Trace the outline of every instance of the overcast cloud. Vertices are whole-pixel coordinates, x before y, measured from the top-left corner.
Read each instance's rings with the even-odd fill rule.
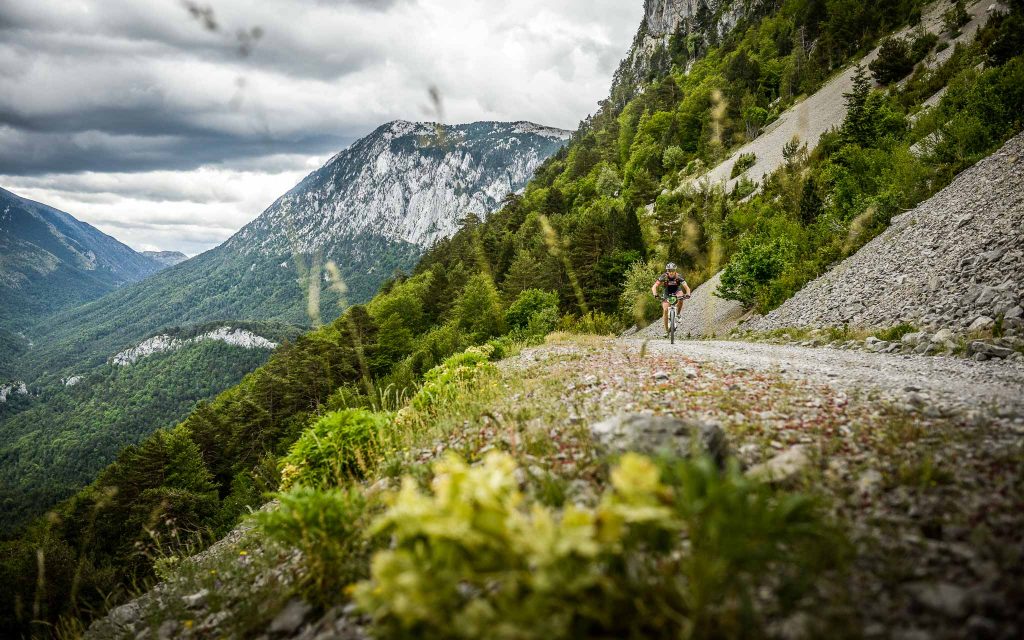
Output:
[[[431,86],[441,91],[444,121],[523,120],[572,129],[606,96],[615,67],[626,51],[642,14],[641,0],[205,0],[188,4],[178,0],[1,0],[0,5],[0,185],[21,195],[60,208],[139,249],[177,249],[193,254],[219,244],[332,154],[389,119],[438,120],[427,94]]]

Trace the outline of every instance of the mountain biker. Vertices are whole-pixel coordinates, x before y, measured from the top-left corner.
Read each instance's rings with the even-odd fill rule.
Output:
[[[665,329],[665,335],[668,336],[668,312],[669,306],[668,297],[672,295],[677,295],[676,309],[677,315],[681,312],[683,304],[683,296],[679,295],[680,288],[685,289],[685,297],[689,297],[691,293],[690,289],[684,278],[679,274],[675,263],[669,262],[666,266],[665,270],[656,280],[653,284],[651,289],[652,293],[655,297],[660,297],[663,309],[663,322]],[[658,295],[658,288],[662,286],[665,288],[665,293],[661,296]]]

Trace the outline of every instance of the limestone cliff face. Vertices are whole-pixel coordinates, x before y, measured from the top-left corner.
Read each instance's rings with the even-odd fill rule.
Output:
[[[771,0],[645,0],[643,20],[629,52],[617,71],[613,85],[613,99],[619,96],[628,99],[652,71],[667,71],[667,57],[660,57],[659,50],[667,49],[674,34],[684,37],[692,58],[700,57],[709,46],[717,43],[745,17],[766,12],[771,4]]]

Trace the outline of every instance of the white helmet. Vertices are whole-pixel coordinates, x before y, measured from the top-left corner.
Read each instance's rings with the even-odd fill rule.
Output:
[[[669,262],[666,266],[666,271],[675,271],[677,268],[675,263],[673,262]]]

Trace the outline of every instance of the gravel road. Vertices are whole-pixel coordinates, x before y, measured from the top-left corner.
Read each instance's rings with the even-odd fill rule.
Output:
[[[890,400],[944,412],[970,412],[986,417],[996,417],[1006,420],[1024,433],[1024,366],[998,361],[979,362],[957,358],[936,356],[896,355],[840,350],[825,347],[814,348],[731,341],[683,341],[672,345],[663,339],[647,341],[647,351],[660,354],[677,352],[693,359],[728,363],[757,370],[780,370],[788,377],[822,383],[845,390],[877,391]],[[641,340],[629,340],[632,347],[639,348]]]

